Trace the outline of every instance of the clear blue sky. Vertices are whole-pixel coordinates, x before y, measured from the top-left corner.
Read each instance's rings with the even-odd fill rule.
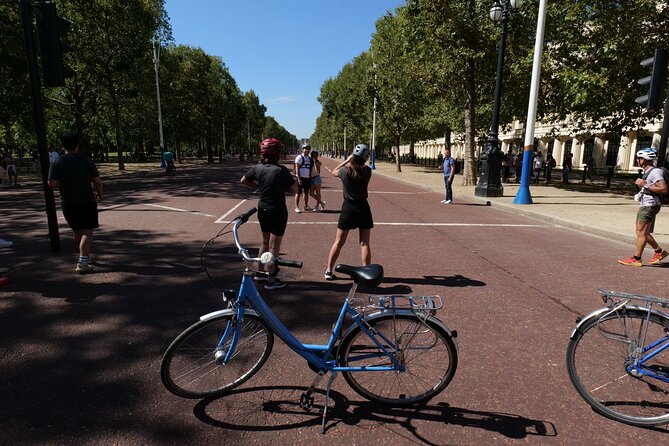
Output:
[[[369,47],[376,20],[403,3],[405,0],[166,0],[166,9],[169,16],[175,43],[201,48],[209,54],[221,57],[243,92],[253,89],[267,108],[267,114],[275,117],[280,124],[299,138],[309,137],[313,133],[321,108],[317,100],[322,83],[328,78],[336,76],[343,66]]]

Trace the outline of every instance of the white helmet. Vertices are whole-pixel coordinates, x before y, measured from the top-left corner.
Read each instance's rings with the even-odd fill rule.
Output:
[[[353,151],[353,155],[356,155],[366,160],[369,158],[370,152],[369,147],[365,144],[360,144],[356,145]]]
[[[653,161],[657,159],[657,151],[651,148],[647,148],[637,151],[636,156],[638,158],[642,158],[646,160]]]

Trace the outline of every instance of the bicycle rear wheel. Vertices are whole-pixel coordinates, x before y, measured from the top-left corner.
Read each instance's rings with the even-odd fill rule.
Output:
[[[427,401],[442,391],[449,383],[453,377],[457,366],[457,354],[455,344],[447,332],[430,316],[425,322],[416,316],[408,315],[384,316],[370,320],[369,323],[377,333],[376,338],[389,352],[394,352],[396,357],[405,367],[405,371],[365,371],[343,372],[343,375],[350,386],[363,397],[386,405],[401,406],[416,404]],[[341,366],[355,367],[392,366],[391,360],[361,328],[357,326],[342,341],[339,353],[339,362]],[[386,337],[390,342],[385,342],[381,336]],[[396,353],[394,346],[398,346]]]
[[[647,322],[648,313],[642,310],[624,308],[616,313],[600,317],[594,317],[583,324],[569,342],[566,359],[569,376],[576,390],[596,412],[614,420],[637,426],[650,426],[669,423],[669,384],[659,379],[628,372],[627,367],[631,362],[635,349],[645,347],[657,341],[669,336],[669,321],[653,313]],[[669,379],[669,350],[665,350],[646,361],[644,367],[661,376]],[[615,335],[616,339],[610,339]]]
[[[233,354],[227,364],[222,364],[221,361],[230,345],[232,338],[231,334],[220,349],[218,345],[229,325],[235,324],[233,315],[223,315],[209,320],[201,321],[188,328],[175,339],[164,354],[161,365],[161,379],[166,388],[176,395],[187,398],[205,398],[223,395],[248,380],[264,365],[273,347],[273,334],[262,319],[248,313],[244,318],[239,338]]]

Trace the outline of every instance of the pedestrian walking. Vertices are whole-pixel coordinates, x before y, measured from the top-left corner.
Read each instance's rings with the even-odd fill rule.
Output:
[[[61,143],[66,153],[60,157],[53,165],[49,174],[48,186],[59,191],[61,200],[61,209],[68,224],[73,231],[75,244],[79,252],[79,257],[75,271],[81,274],[93,272],[93,268],[90,264],[90,255],[93,244],[93,232],[99,227],[97,201],[103,200],[102,182],[98,170],[92,161],[79,152],[79,140],[76,134],[68,132],[61,136]],[[95,189],[94,194],[91,183]]]
[[[13,187],[18,187],[18,170],[17,165],[15,160],[12,156],[11,150],[8,150],[5,155],[4,161],[5,163],[9,186],[12,187],[12,177],[14,182]]]
[[[280,256],[281,243],[287,225],[288,215],[285,193],[297,193],[297,184],[290,172],[285,166],[279,164],[278,160],[283,148],[283,143],[273,138],[268,138],[260,143],[260,163],[253,166],[241,179],[242,184],[258,189],[260,195],[257,207],[262,239],[259,255],[269,251],[275,257]],[[282,288],[288,285],[277,277],[278,269],[273,265],[261,265],[258,270],[264,270],[267,274],[256,274],[255,280],[265,281],[265,289],[269,290]]]
[[[546,183],[550,183],[552,178],[552,172],[553,170],[556,166],[556,161],[552,154],[548,153],[545,161],[546,175]]]
[[[519,151],[516,155],[514,159],[515,183],[519,183],[520,182],[522,173],[523,153],[524,152]]]
[[[570,152],[565,155],[563,159],[562,168],[562,182],[565,184],[569,184],[570,174],[572,170],[572,164],[573,154]]]
[[[536,151],[534,155],[532,164],[534,181],[535,185],[538,185],[541,172],[544,164],[544,160],[542,152]]]
[[[295,157],[294,164],[294,170],[297,177],[298,190],[295,196],[295,213],[301,213],[300,204],[300,199],[304,193],[304,211],[310,211],[309,200],[311,185],[311,178],[312,160],[310,154],[311,148],[309,143],[305,143],[302,148],[303,152]]]
[[[324,211],[326,202],[322,201],[322,195],[321,190],[322,186],[321,169],[321,162],[319,159],[319,153],[315,150],[310,153],[312,161],[311,177],[310,178],[311,182],[311,186],[310,195],[316,200],[316,204],[314,208],[317,211]]]
[[[443,169],[445,188],[445,198],[440,203],[446,204],[450,204],[453,200],[452,183],[454,178],[455,172],[455,160],[451,157],[451,153],[449,148],[444,148],[443,153],[444,160],[443,161]]]
[[[641,267],[644,248],[648,244],[654,249],[654,253],[648,264],[652,265],[660,263],[669,253],[661,248],[652,235],[654,228],[655,219],[661,208],[660,195],[666,194],[668,190],[661,168],[656,168],[654,164],[658,153],[652,149],[641,149],[636,154],[637,160],[644,172],[642,178],[636,179],[635,184],[641,189],[634,199],[639,201],[640,206],[636,218],[636,234],[635,253],[630,259],[619,259],[618,262],[627,266]]]
[[[332,174],[342,180],[344,200],[339,218],[335,240],[329,252],[327,268],[324,274],[325,280],[333,280],[337,278],[332,272],[338,257],[347,239],[349,231],[353,229],[359,229],[359,240],[362,265],[365,266],[371,263],[370,237],[373,226],[373,219],[367,199],[368,195],[368,186],[372,172],[370,167],[365,165],[370,153],[367,144],[358,144],[348,158],[333,169]]]

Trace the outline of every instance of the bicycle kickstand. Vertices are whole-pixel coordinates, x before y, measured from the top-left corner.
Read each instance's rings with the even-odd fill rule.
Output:
[[[324,375],[324,372],[318,372],[314,380],[311,385],[306,392],[302,392],[300,399],[300,404],[299,402],[301,408],[306,411],[310,411],[313,407],[314,402],[314,398],[311,396],[315,390],[315,389],[318,384],[322,379]]]
[[[329,400],[329,393],[333,382],[337,376],[337,372],[332,370],[328,381],[327,386],[325,398],[325,403],[324,405],[322,417],[321,434],[325,434],[325,427],[327,416],[327,412]]]

